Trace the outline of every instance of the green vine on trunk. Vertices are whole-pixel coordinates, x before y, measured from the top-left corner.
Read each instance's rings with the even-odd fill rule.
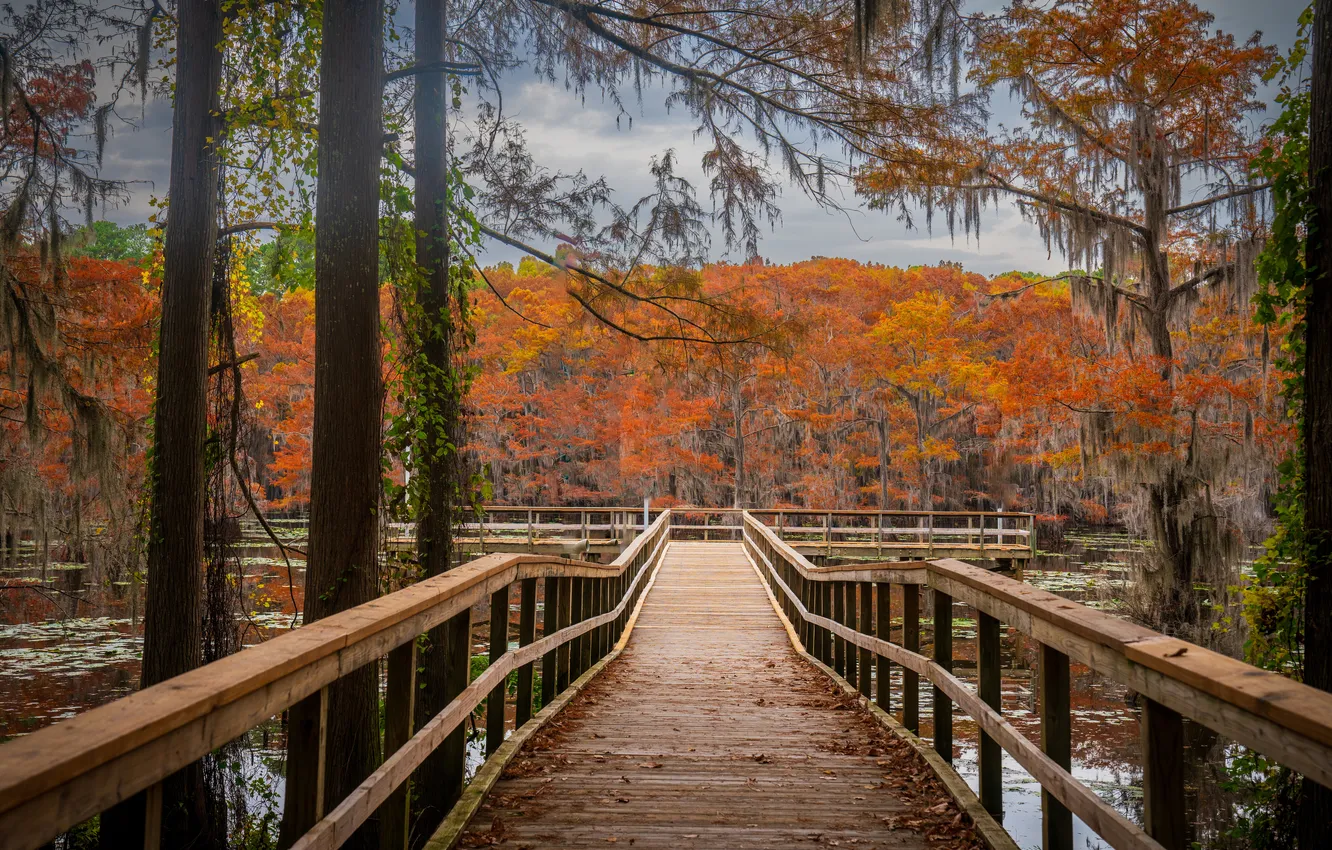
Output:
[[[1285,375],[1280,393],[1298,433],[1291,452],[1279,466],[1280,484],[1275,498],[1276,526],[1254,566],[1255,577],[1244,590],[1244,613],[1249,629],[1244,653],[1252,664],[1298,679],[1302,674],[1307,542],[1304,527],[1304,407],[1305,311],[1311,286],[1305,257],[1313,211],[1309,190],[1309,123],[1311,99],[1307,78],[1303,75],[1313,15],[1312,5],[1300,15],[1297,38],[1289,54],[1275,63],[1264,79],[1279,79],[1281,112],[1268,131],[1268,142],[1250,165],[1255,175],[1271,183],[1274,214],[1270,236],[1256,263],[1261,288],[1255,296],[1256,316],[1279,341],[1274,365]],[[1243,746],[1228,760],[1222,785],[1250,802],[1240,810],[1230,836],[1257,850],[1292,848],[1301,777]]]
[[[474,192],[454,160],[449,163],[443,206],[448,212],[447,239],[447,293],[443,309],[432,311],[427,295],[428,277],[416,261],[413,191],[400,179],[411,169],[396,150],[387,151],[382,200],[386,211],[382,224],[388,274],[394,289],[395,319],[388,352],[389,395],[394,403],[386,415],[384,489],[388,517],[402,521],[419,520],[429,503],[431,482],[426,470],[439,463],[460,465],[464,463],[461,426],[463,402],[476,375],[476,367],[467,357],[476,334],[470,316],[470,291],[476,287],[475,253],[481,242],[481,232],[471,205]],[[457,475],[449,502],[478,512],[489,491],[485,477]],[[428,350],[443,344],[449,354],[443,365]],[[392,479],[394,463],[399,464],[406,477],[402,484]],[[460,86],[454,82],[455,105],[461,94]]]

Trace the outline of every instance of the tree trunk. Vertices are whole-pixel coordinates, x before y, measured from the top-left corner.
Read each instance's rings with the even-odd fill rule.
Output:
[[[879,506],[880,510],[888,510],[889,488],[889,481],[888,477],[891,459],[890,453],[889,426],[886,412],[876,423],[879,434],[879,475],[880,483]]]
[[[316,210],[315,392],[311,484],[310,539],[304,613],[307,624],[375,598],[378,593],[377,542],[382,392],[380,355],[378,271],[379,170],[382,140],[382,43],[383,9],[381,0],[327,0],[324,6],[318,146],[319,187]],[[369,664],[329,686],[326,734],[325,811],[329,811],[355,788],[379,762],[377,664]],[[286,847],[307,828],[312,815],[300,793],[314,786],[319,748],[294,735],[288,749],[287,800],[279,845]],[[372,817],[343,847],[369,849],[378,844],[378,822]],[[314,701],[306,701],[291,710],[290,722],[295,729],[306,723]]]
[[[733,507],[738,509],[743,507],[743,490],[745,474],[745,448],[743,403],[740,387],[738,381],[734,386],[732,401],[732,408],[733,426],[735,430],[734,445],[734,462],[735,460]]]
[[[141,687],[149,687],[202,665],[201,611],[204,534],[207,357],[212,276],[217,229],[218,165],[213,140],[219,136],[218,108],[222,65],[222,7],[218,0],[186,0],[179,4],[176,78],[169,191],[170,211],[165,235],[157,389],[154,418],[150,527],[148,542]],[[171,847],[225,844],[225,835],[208,835],[208,801],[201,763],[192,764],[163,782],[162,844]],[[102,842],[123,845],[143,828],[141,798],[103,816]],[[75,498],[76,530],[81,524],[81,498]],[[82,558],[81,528],[76,531],[76,558]],[[125,822],[126,834],[116,826]]]
[[[1304,678],[1308,685],[1332,691],[1332,0],[1316,0],[1312,54],[1310,137],[1310,172],[1313,213],[1306,264],[1313,270],[1306,312],[1305,415],[1305,531],[1308,545],[1307,584],[1305,610]],[[1304,850],[1320,846],[1327,840],[1327,825],[1332,822],[1332,791],[1306,778],[1303,782],[1298,825],[1299,846]]]
[[[415,98],[415,199],[416,259],[420,281],[418,296],[421,312],[419,333],[428,369],[422,400],[429,412],[422,462],[426,493],[417,521],[418,556],[426,578],[449,570],[452,554],[452,523],[461,481],[460,380],[455,361],[454,297],[449,282],[449,233],[446,204],[448,177],[447,125],[448,81],[444,72],[417,74]],[[465,741],[461,724],[419,768],[414,787],[414,833],[424,839],[431,834],[461,795]],[[466,687],[468,671],[452,669],[458,642],[470,646],[466,618],[456,618],[432,630],[421,658],[422,671],[416,715],[419,728],[442,710]],[[444,0],[418,0],[415,7],[416,65],[423,65],[447,60]]]

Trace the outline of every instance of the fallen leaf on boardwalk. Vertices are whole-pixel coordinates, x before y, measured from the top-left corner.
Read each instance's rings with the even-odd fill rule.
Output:
[[[768,764],[772,762],[772,759],[766,754],[759,754],[753,757],[756,762],[763,764]]]
[[[616,798],[616,802],[621,804],[625,804],[631,801],[627,798],[619,797],[621,798]]]
[[[653,769],[662,767],[662,763],[650,762],[639,763],[638,767],[642,768]]]
[[[616,843],[619,839],[615,836],[611,836],[606,839],[607,843]]]

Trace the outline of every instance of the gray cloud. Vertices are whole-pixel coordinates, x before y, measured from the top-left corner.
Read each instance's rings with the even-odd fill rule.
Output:
[[[581,98],[561,85],[539,80],[521,69],[505,79],[505,111],[523,124],[536,159],[548,168],[607,176],[620,204],[630,204],[650,189],[649,158],[673,147],[680,156],[680,173],[694,182],[707,209],[707,182],[699,164],[704,147],[693,138],[695,126],[687,114],[666,111],[663,90],[646,90],[641,103],[630,103],[632,120],[592,92]],[[823,210],[792,187],[781,196],[782,222],[764,237],[760,252],[771,261],[786,263],[817,256],[839,256],[900,266],[951,260],[979,273],[994,274],[1014,269],[1055,272],[1066,266],[1058,255],[1050,256],[1034,227],[1023,221],[1010,204],[987,213],[979,239],[951,238],[941,226],[932,234],[922,228],[910,231],[892,215],[860,208],[847,215]],[[143,221],[149,213],[148,197],[165,193],[169,163],[170,108],[160,101],[150,104],[140,130],[121,130],[108,145],[105,175],[151,182],[136,188],[129,204],[108,214],[118,222]],[[1200,4],[1216,14],[1216,27],[1243,39],[1256,30],[1264,31],[1265,40],[1285,51],[1293,41],[1297,19],[1305,0],[1273,0],[1261,4],[1243,0],[1219,0]],[[483,257],[488,261],[517,260],[516,251],[492,247]],[[1012,123],[1018,116],[1011,103],[995,103],[996,119]],[[720,258],[724,248],[719,236],[714,238],[713,255]],[[970,8],[992,9],[1002,4],[986,0]],[[1271,115],[1256,117],[1255,129]],[[856,198],[848,197],[848,206],[859,207]]]

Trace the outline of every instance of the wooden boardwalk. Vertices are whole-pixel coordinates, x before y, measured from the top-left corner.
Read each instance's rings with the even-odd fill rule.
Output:
[[[534,848],[631,846],[638,848],[852,847],[857,848],[969,848],[982,846],[938,780],[915,750],[889,733],[794,651],[783,627],[739,543],[688,543],[672,542],[625,651],[522,750],[497,783],[459,845]]]

